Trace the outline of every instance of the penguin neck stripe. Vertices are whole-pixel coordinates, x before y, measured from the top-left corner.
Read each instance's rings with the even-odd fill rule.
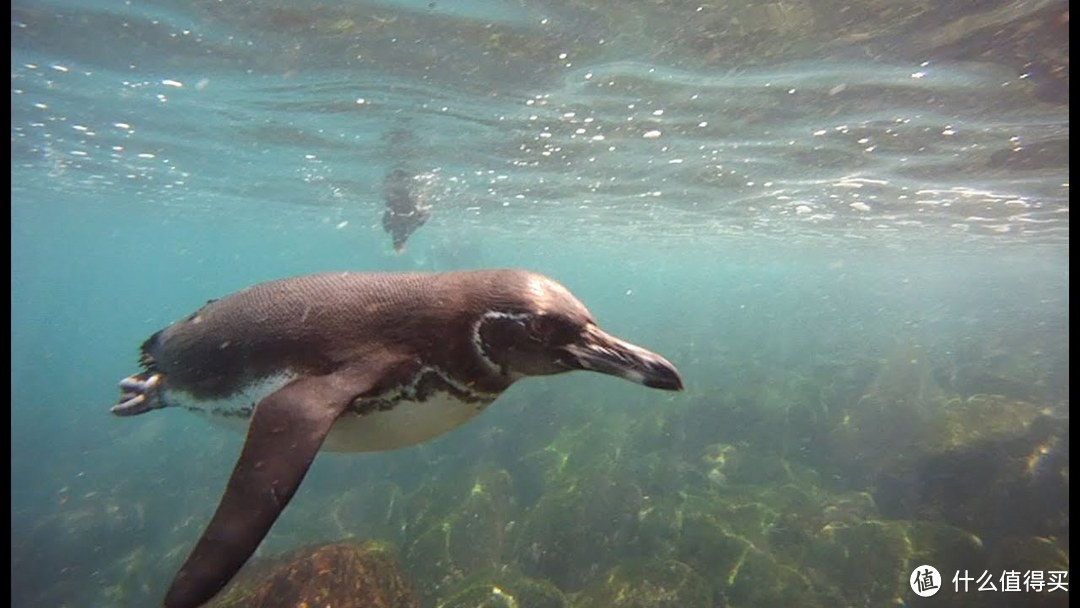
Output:
[[[421,368],[413,379],[403,392],[408,398],[418,398],[418,388],[420,383],[427,374],[434,374],[455,390],[461,393],[473,395],[480,397],[493,399],[497,397],[497,393],[491,393],[478,390],[454,379],[453,377],[444,370],[436,366],[430,365],[426,365]]]

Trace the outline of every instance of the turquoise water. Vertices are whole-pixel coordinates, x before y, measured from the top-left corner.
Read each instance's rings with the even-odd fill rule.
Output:
[[[20,2],[12,5],[12,606],[155,606],[212,512],[243,438],[184,411],[163,411],[125,420],[109,415],[120,379],[137,370],[137,347],[147,336],[212,299],[262,280],[325,270],[426,270],[518,266],[550,274],[572,289],[607,329],[667,356],[683,373],[687,391],[672,395],[589,374],[524,380],[467,426],[415,448],[384,454],[323,454],[256,556],[260,559],[315,542],[375,538],[392,542],[424,606],[450,601],[471,576],[506,568],[555,585],[568,606],[605,605],[607,575],[631,563],[683,564],[711,599],[635,606],[917,605],[906,577],[924,561],[943,571],[1068,570],[1068,7],[1064,2],[1002,3],[986,8],[893,6],[890,12],[820,3],[721,5],[662,3],[383,2],[366,4]],[[397,256],[383,227],[383,179],[394,166],[408,166],[431,212]],[[1058,605],[1067,593],[954,593],[947,579],[940,605]],[[459,530],[474,542],[471,551],[430,539]]]

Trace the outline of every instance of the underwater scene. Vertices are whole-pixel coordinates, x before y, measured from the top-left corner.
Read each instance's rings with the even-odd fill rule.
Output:
[[[1069,604],[1069,9],[1067,1],[625,0],[300,0],[15,0],[11,10],[11,607],[604,608],[1051,607]]]

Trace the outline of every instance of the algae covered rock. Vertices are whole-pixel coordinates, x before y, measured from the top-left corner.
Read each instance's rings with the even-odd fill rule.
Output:
[[[417,535],[408,545],[405,552],[405,560],[414,576],[416,588],[425,602],[439,597],[443,591],[472,573],[489,570],[500,564],[507,545],[507,535],[512,526],[515,511],[512,479],[505,470],[489,470],[473,476],[464,492],[457,488],[442,495],[455,498],[457,502],[434,509],[429,509],[424,517],[413,527]]]
[[[464,574],[455,564],[449,550],[451,527],[449,523],[444,523],[429,529],[413,541],[405,551],[404,558],[413,577],[416,591],[427,602],[440,595],[443,591],[462,579]]]
[[[907,525],[901,522],[883,521],[864,521],[853,525],[827,525],[821,531],[806,560],[808,570],[819,574],[835,585],[851,605],[897,605],[908,589],[909,562],[914,549]]]
[[[751,547],[750,541],[730,531],[712,516],[699,512],[686,515],[684,519],[677,551],[677,555],[679,559],[693,566],[706,575],[715,589],[722,589],[727,583],[728,577]]]
[[[566,601],[561,591],[554,585],[546,581],[530,578],[514,571],[491,571],[469,577],[457,585],[445,598],[436,604],[437,608],[565,608]]]
[[[626,471],[635,456],[622,450],[620,437],[605,428],[584,427],[567,433],[545,451],[558,457],[547,462],[555,467],[545,472],[545,490],[538,502],[523,515],[515,530],[512,558],[527,575],[550,580],[564,590],[578,591],[601,573],[626,559],[637,543],[639,523],[648,501],[637,483],[628,480],[634,477]]]
[[[380,481],[365,486],[351,488],[330,499],[325,509],[326,515],[332,524],[335,537],[344,539],[365,538],[384,540],[399,545],[403,542],[406,521],[404,509],[406,502],[403,493],[398,485],[388,481]]]
[[[707,582],[689,566],[681,562],[652,560],[624,563],[610,570],[603,578],[587,588],[574,601],[573,608],[709,608],[713,607],[712,592]]]
[[[513,520],[514,512],[513,486],[511,477],[506,471],[496,470],[477,475],[468,495],[449,520],[450,528],[449,549],[457,566],[470,573],[499,565],[506,543],[506,530]]]
[[[1067,540],[1038,537],[1007,537],[996,542],[988,558],[988,569],[993,572],[1003,572],[1009,570],[1024,572],[1030,571],[1055,572],[1068,572],[1069,562]]]
[[[1049,411],[1045,407],[999,395],[977,394],[963,399],[952,399],[945,404],[938,422],[939,426],[939,451],[968,447],[984,442],[1006,439],[1021,435]]]
[[[876,481],[875,498],[887,517],[936,519],[981,535],[1000,537],[1004,535],[1065,536],[1068,531],[1068,425],[1047,409],[999,397],[982,395],[963,400],[953,400],[943,411],[936,449],[919,455],[904,466],[883,471]]]
[[[968,531],[938,522],[929,521],[925,522],[915,522],[910,525],[909,533],[914,551],[908,561],[909,569],[924,564],[929,564],[938,569],[944,579],[950,579],[955,572],[964,570],[981,571],[988,568],[988,553],[982,540]]]
[[[332,606],[336,608],[420,608],[418,603],[392,549],[384,543],[368,542],[363,544],[339,543],[298,550],[268,563],[258,564],[244,572],[233,586],[211,605],[216,608],[267,608],[309,606]]]
[[[826,587],[812,585],[800,570],[779,562],[771,555],[750,545],[728,574],[721,592],[726,601],[726,606],[733,608],[789,608],[793,606],[812,608],[839,605],[845,605],[830,597],[830,590]]]
[[[591,478],[548,494],[526,515],[515,540],[514,555],[525,572],[530,575],[551,580],[565,590],[579,590],[599,573],[615,565],[636,542],[643,501],[642,493],[636,485],[616,479]]]

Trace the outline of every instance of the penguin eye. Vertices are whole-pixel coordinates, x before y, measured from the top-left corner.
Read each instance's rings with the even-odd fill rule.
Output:
[[[553,325],[545,316],[534,316],[528,320],[526,326],[530,339],[537,342],[544,343],[549,339],[554,329]]]
[[[555,346],[571,342],[579,332],[578,328],[561,316],[544,315],[531,318],[526,325],[530,340],[549,346]]]

